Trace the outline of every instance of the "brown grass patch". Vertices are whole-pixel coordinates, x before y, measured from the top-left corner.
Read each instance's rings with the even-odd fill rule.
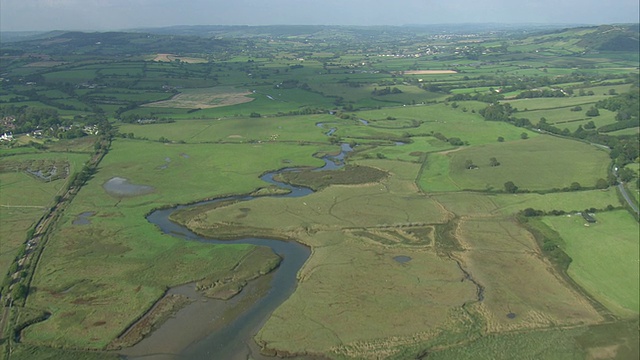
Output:
[[[509,219],[491,218],[471,218],[460,221],[456,234],[464,250],[453,255],[480,285],[484,286],[484,299],[481,304],[480,311],[486,319],[488,332],[509,331],[540,328],[556,325],[592,324],[602,321],[602,317],[581,294],[577,292],[559,276],[554,271],[552,267],[540,253],[532,235]],[[518,316],[512,319],[506,316],[512,312]]]
[[[189,90],[176,95],[171,99],[142,105],[148,107],[163,107],[172,108],[195,109],[203,109],[227,106],[245,103],[255,100],[246,95],[252,94],[247,91],[243,91],[230,87],[218,87],[213,88]]]

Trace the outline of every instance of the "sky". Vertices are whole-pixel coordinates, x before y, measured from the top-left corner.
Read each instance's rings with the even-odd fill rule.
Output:
[[[487,23],[586,24],[639,23],[640,12],[638,0],[0,0],[0,31],[94,30],[98,31],[181,25],[289,25],[293,24],[334,25],[391,25],[424,24]]]

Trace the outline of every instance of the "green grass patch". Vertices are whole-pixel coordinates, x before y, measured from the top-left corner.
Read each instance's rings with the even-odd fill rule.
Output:
[[[581,216],[545,217],[543,222],[558,232],[564,241],[563,249],[573,260],[568,271],[569,275],[597,299],[614,312],[623,316],[634,316],[640,312],[640,298],[639,289],[640,277],[638,267],[638,255],[640,251],[637,236],[639,231],[637,222],[625,211],[602,212],[595,215],[597,223],[585,225],[586,221]]]
[[[575,141],[562,139],[550,136],[543,136],[525,140],[484,145],[464,149],[447,154],[446,159],[441,155],[431,156],[427,160],[427,164],[419,182],[425,191],[429,191],[429,183],[448,184],[448,188],[500,191],[504,191],[504,183],[512,180],[520,189],[533,190],[541,190],[562,189],[570,186],[574,181],[585,187],[593,187],[599,178],[606,178],[609,160],[606,153],[590,145]],[[495,157],[500,164],[499,166],[491,166],[490,159]],[[468,160],[477,167],[468,169]],[[430,171],[430,158],[436,169]],[[448,170],[442,165],[449,158]]]
[[[315,125],[320,122],[333,121],[335,117],[328,115],[313,115],[307,116],[264,118],[236,118],[193,120],[179,120],[174,123],[141,125],[135,124],[119,124],[119,132],[123,134],[133,133],[136,138],[146,138],[154,140],[164,137],[172,141],[182,141],[190,143],[207,142],[232,142],[236,143],[263,142],[327,142],[327,137],[323,134],[327,131]]]
[[[88,156],[79,154],[40,153],[38,154],[28,154],[5,157],[0,157],[0,185],[0,216],[2,223],[0,230],[0,238],[2,238],[2,246],[0,250],[0,275],[4,276],[21,246],[26,240],[27,231],[45,214],[49,207],[53,205],[55,196],[62,194],[67,185],[67,180],[65,176],[53,181],[44,181],[22,170],[25,166],[40,163],[47,163],[68,164],[70,173],[77,171],[82,167],[84,161],[88,160]],[[65,172],[65,168],[60,168],[59,172]]]

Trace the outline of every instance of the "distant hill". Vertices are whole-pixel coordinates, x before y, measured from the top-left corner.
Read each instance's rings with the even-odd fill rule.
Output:
[[[638,52],[640,48],[638,24],[624,25],[609,25],[558,29],[557,26],[528,24],[517,25],[491,24],[459,24],[453,25],[360,26],[289,25],[276,26],[176,26],[163,28],[131,30],[127,32],[66,32],[58,31],[46,33],[3,33],[1,46],[4,54],[16,55],[33,53],[54,56],[103,56],[125,57],[163,53],[179,54],[228,53],[242,53],[244,44],[237,39],[244,39],[250,42],[252,38],[277,38],[296,41],[324,41],[329,40],[347,44],[367,43],[374,41],[379,44],[396,44],[403,41],[411,42],[422,36],[427,41],[438,40],[445,36],[450,40],[466,41],[471,38],[475,44],[484,41],[494,41],[497,36],[507,39],[515,39],[522,45],[532,45],[539,49],[562,49],[576,53],[588,51],[627,51]]]
[[[639,24],[635,24],[631,25],[607,25],[598,27],[592,32],[582,36],[581,40],[578,44],[590,50],[611,51],[640,51],[640,35],[639,37],[640,28]]]
[[[33,31],[4,31],[0,33],[0,42],[5,43],[23,41],[38,39],[44,35],[45,37],[48,32]]]
[[[39,35],[34,39],[6,44],[2,44],[3,51],[7,49],[18,49],[23,52],[43,53],[50,55],[90,55],[129,56],[156,53],[201,53],[205,51],[209,52],[224,48],[230,45],[229,41],[220,39],[191,36],[162,35],[154,34],[122,32],[62,32],[56,31]]]

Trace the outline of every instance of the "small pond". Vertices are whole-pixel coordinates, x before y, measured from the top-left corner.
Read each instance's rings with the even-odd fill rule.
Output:
[[[155,189],[151,186],[134,184],[130,183],[128,179],[123,178],[119,177],[114,177],[106,182],[103,187],[108,194],[117,197],[135,196],[148,194],[153,192]]]
[[[396,261],[400,263],[406,263],[412,260],[412,258],[408,256],[401,255],[393,258]]]
[[[80,214],[79,214],[77,218],[73,220],[72,225],[89,225],[91,222],[90,217],[96,214],[94,213],[96,212],[84,212]]]

